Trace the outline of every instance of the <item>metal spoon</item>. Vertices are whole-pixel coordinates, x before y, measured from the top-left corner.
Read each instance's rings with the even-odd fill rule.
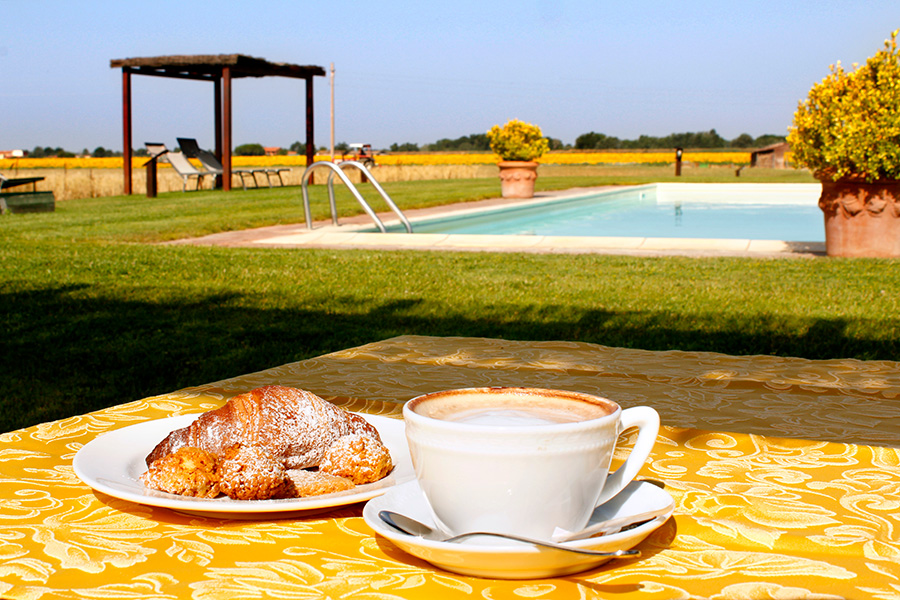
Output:
[[[593,524],[579,531],[573,532],[557,528],[551,538],[556,542],[565,542],[579,540],[599,535],[608,535],[616,533],[627,527],[634,526],[656,520],[665,520],[674,507],[674,500],[664,506],[658,507],[651,510],[610,519]]]
[[[474,536],[490,536],[508,539],[577,554],[610,558],[632,558],[641,556],[640,550],[596,551],[576,548],[548,541],[536,540],[529,538],[501,533],[481,532],[472,532],[450,537],[444,537],[429,526],[404,515],[390,511],[383,510],[378,513],[379,517],[386,523],[399,531],[408,535],[421,537],[425,539],[442,542],[456,542]]]

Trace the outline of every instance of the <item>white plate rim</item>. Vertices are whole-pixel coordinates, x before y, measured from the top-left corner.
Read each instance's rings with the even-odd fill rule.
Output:
[[[224,497],[205,499],[174,495],[146,488],[137,477],[147,469],[143,459],[170,432],[188,425],[203,413],[194,413],[146,421],[110,431],[99,435],[79,449],[73,460],[74,471],[80,480],[93,489],[115,498],[153,507],[166,508],[190,513],[211,514],[222,516],[299,512],[338,507],[368,500],[384,493],[394,486],[415,478],[405,436],[405,427],[402,420],[376,415],[357,413],[376,428],[390,452],[395,465],[391,474],[377,482],[358,486],[344,492],[299,498],[243,501]]]

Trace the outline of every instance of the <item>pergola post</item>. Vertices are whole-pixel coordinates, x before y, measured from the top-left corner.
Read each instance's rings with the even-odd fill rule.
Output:
[[[315,153],[314,135],[313,114],[313,78],[310,76],[306,78],[306,164],[307,168],[313,164]],[[310,174],[309,183],[313,183],[313,174]]]
[[[122,72],[123,125],[123,153],[124,195],[131,195],[133,183],[132,176],[132,128],[131,105],[131,73],[129,67],[123,67]]]
[[[223,168],[222,181],[222,189],[225,191],[231,191],[232,172],[231,157],[232,151],[232,132],[231,128],[232,116],[232,87],[231,68],[226,66],[222,70],[222,90],[223,94],[222,113],[222,158],[221,160]]]
[[[221,74],[214,79],[214,127],[215,149],[215,155],[221,164],[223,155],[222,126],[223,121],[222,110],[222,87]],[[215,177],[215,188],[221,188],[223,179],[220,175]]]

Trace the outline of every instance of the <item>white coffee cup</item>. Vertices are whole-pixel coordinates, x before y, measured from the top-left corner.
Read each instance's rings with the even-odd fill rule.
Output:
[[[585,527],[595,507],[613,497],[635,478],[652,450],[659,428],[659,416],[651,407],[635,407],[623,410],[611,400],[589,394],[531,388],[469,388],[428,394],[411,399],[403,408],[407,439],[416,475],[439,528],[449,534],[485,531],[549,538],[557,528],[576,531]],[[626,461],[612,475],[609,471],[617,439],[622,432],[633,427],[639,428],[638,438]]]

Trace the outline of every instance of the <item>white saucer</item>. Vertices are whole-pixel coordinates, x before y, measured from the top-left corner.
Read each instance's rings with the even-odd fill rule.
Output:
[[[405,551],[445,570],[471,576],[505,579],[524,579],[552,577],[575,573],[595,567],[611,559],[577,554],[494,538],[480,537],[456,543],[438,542],[400,533],[382,521],[378,516],[380,510],[390,510],[409,516],[433,527],[434,521],[427,503],[417,481],[413,480],[394,487],[381,496],[368,501],[364,508],[363,517],[370,527]],[[630,484],[614,498],[594,511],[590,523],[655,509],[668,510],[658,518],[632,529],[614,534],[570,542],[566,545],[583,549],[610,551],[630,549],[642,541],[668,519],[674,511],[674,501],[666,491],[651,483],[635,481]]]

